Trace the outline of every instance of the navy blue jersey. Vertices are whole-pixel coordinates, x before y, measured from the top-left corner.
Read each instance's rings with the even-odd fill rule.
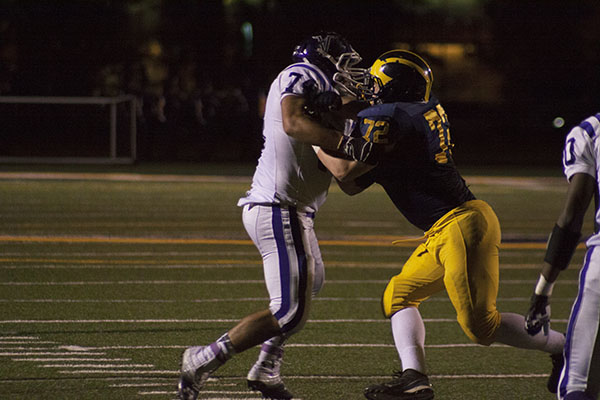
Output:
[[[448,119],[438,100],[432,97],[428,103],[390,103],[369,107],[358,114],[362,136],[366,139],[378,143],[394,143],[392,151],[387,151],[376,167],[355,181],[359,186],[365,188],[374,183],[380,184],[398,209],[413,225],[425,231],[429,229],[436,221],[449,211],[467,201],[475,198],[456,169],[452,157]]]

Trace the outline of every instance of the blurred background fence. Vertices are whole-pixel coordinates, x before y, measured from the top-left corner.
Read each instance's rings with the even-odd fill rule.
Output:
[[[137,138],[133,147],[125,135],[118,135],[117,158],[135,148],[138,161],[255,161],[262,147],[261,120],[266,92],[273,77],[290,62],[293,46],[316,30],[331,30],[343,33],[363,56],[365,68],[381,53],[395,47],[417,51],[431,63],[434,73],[434,91],[446,108],[451,122],[457,162],[464,164],[557,165],[564,136],[569,128],[600,108],[600,5],[597,0],[547,1],[497,0],[355,0],[339,1],[303,0],[81,0],[59,1],[0,0],[0,96],[63,96],[112,98],[123,95],[134,95]],[[19,105],[0,104],[0,157],[38,156],[42,148],[58,156],[77,153],[92,157],[107,144],[92,132],[103,129],[109,118],[101,107],[84,105]],[[128,129],[128,123],[117,122],[118,129]],[[55,148],[51,138],[61,138]]]

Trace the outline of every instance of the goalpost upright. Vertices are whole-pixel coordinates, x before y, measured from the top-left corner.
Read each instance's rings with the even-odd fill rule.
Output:
[[[47,104],[94,105],[109,105],[109,147],[107,157],[55,157],[49,156],[39,157],[17,156],[0,156],[0,163],[61,163],[124,164],[135,162],[137,155],[137,145],[136,98],[132,95],[123,95],[112,97],[72,97],[50,96],[0,96],[0,103],[13,104]],[[125,102],[129,103],[129,142],[130,148],[129,155],[124,157],[117,156],[117,105]]]

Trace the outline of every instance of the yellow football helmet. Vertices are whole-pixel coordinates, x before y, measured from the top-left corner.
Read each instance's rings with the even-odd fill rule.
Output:
[[[374,101],[381,103],[385,103],[402,101],[407,102],[425,102],[429,101],[433,79],[433,75],[430,67],[424,59],[415,53],[404,50],[392,50],[383,54],[374,62],[369,71],[372,79],[369,89],[370,95]]]

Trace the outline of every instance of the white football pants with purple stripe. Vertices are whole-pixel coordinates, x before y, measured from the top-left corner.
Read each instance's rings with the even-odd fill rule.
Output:
[[[586,253],[584,264],[580,272],[578,295],[573,305],[568,325],[565,347],[565,365],[563,369],[559,385],[558,398],[563,399],[569,392],[586,390],[596,398],[599,392],[600,384],[600,341],[599,337],[600,307],[600,246],[590,246]]]
[[[295,208],[272,205],[256,205],[250,204],[243,207],[243,223],[250,237],[262,256],[265,281],[270,299],[269,309],[277,320],[284,336],[288,336],[302,329],[308,317],[312,297],[320,291],[324,281],[324,267],[314,228],[314,214],[310,213],[297,212]]]

